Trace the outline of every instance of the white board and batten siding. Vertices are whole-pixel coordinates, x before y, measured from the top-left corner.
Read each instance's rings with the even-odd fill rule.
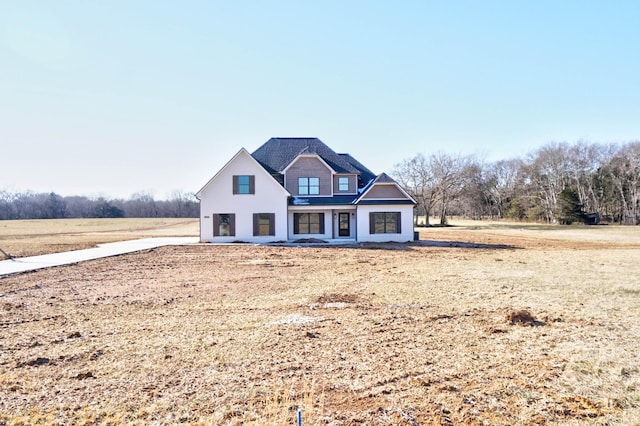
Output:
[[[197,193],[200,203],[201,224],[200,235],[200,242],[215,242],[226,243],[236,241],[262,243],[288,240],[287,223],[287,206],[288,192],[243,148]],[[254,217],[255,213],[270,213],[274,215],[275,221],[275,235],[263,236],[254,236]],[[214,223],[213,216],[220,214],[234,214],[235,235],[229,236],[214,236]],[[233,176],[254,176],[254,194],[233,194]]]

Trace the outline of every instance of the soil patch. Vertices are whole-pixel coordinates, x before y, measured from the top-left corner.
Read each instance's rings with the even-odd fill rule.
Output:
[[[408,250],[366,250],[344,247],[287,247],[246,245],[165,247],[150,251],[0,278],[0,424],[295,424],[295,413],[301,408],[305,425],[526,424],[633,424],[640,416],[640,366],[639,362],[640,282],[636,279],[640,250],[623,244],[593,242],[574,247],[570,241],[540,245],[517,235],[496,237],[472,232],[457,233],[455,240],[520,246],[516,249],[406,246]]]

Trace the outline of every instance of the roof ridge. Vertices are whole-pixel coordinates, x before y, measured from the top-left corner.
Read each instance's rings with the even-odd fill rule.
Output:
[[[292,139],[310,140],[319,140],[319,138],[315,137],[273,137],[270,139],[276,139],[280,140],[287,139],[294,140]]]
[[[294,137],[295,138],[273,137],[258,148],[251,155],[263,165],[268,170],[272,173],[282,173],[298,156],[306,154],[316,155],[323,159],[336,173],[353,173],[361,175],[364,180],[374,176],[372,172],[356,160],[349,154],[339,154],[318,138]]]

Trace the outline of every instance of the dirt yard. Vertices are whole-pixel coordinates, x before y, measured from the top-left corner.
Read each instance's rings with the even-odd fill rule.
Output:
[[[640,424],[640,227],[538,227],[467,224],[463,227],[421,230],[421,243],[367,245],[359,247],[270,247],[246,245],[169,247],[0,279],[0,424],[295,424],[296,409],[301,408],[304,425],[427,425]]]

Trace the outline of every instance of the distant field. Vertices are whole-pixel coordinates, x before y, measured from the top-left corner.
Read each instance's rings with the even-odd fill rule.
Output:
[[[244,245],[201,245],[163,248],[0,279],[0,424],[172,424],[271,425],[295,424],[295,410],[301,408],[305,425],[450,425],[454,424],[529,425],[638,424],[640,414],[640,227],[556,227],[456,221],[457,227],[420,229],[421,243],[364,245],[358,248],[280,247]],[[122,228],[110,231],[122,236]]]
[[[598,245],[602,243],[623,247],[627,245],[637,245],[640,240],[640,226],[623,226],[615,225],[585,226],[581,225],[571,226],[564,226],[530,223],[452,219],[449,226],[445,227],[434,226],[426,228],[418,226],[422,238],[429,238],[434,235],[441,239],[447,237],[456,238],[464,233],[465,238],[472,234],[477,241],[489,242],[500,240],[503,236],[512,239],[520,239],[531,244],[537,241],[542,245],[549,244],[556,246],[560,244],[571,246],[572,243],[583,242],[588,245],[592,243]]]
[[[145,218],[143,219],[67,219],[45,220],[20,220],[0,221],[0,248],[14,257],[21,257],[63,251],[89,248],[101,243],[134,239],[155,236],[197,236],[199,232],[198,219],[185,219]]]

